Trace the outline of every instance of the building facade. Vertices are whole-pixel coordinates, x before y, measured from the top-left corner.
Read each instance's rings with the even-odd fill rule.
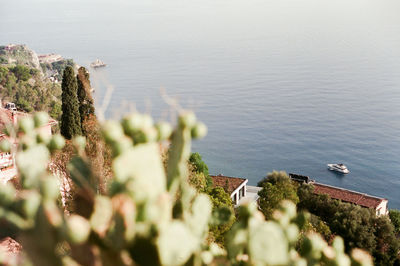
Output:
[[[245,197],[246,197],[246,185],[248,182],[248,180],[244,178],[235,177],[231,177],[220,175],[216,175],[218,176],[209,176],[212,178],[214,187],[222,187],[230,196],[234,205],[238,205],[240,200]]]

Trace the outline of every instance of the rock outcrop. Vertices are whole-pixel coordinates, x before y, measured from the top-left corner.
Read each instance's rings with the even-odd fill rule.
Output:
[[[25,65],[30,67],[33,68],[41,70],[38,55],[34,51],[30,49],[25,45],[21,45],[9,44],[11,45],[4,46],[0,46],[0,62],[7,63],[5,64]]]

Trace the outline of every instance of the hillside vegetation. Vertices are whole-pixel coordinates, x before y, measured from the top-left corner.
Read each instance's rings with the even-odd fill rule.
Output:
[[[27,112],[38,111],[44,111],[49,113],[51,117],[59,120],[61,116],[61,85],[57,82],[61,80],[64,69],[68,66],[75,66],[73,60],[60,57],[53,61],[40,61],[38,55],[32,50],[25,45],[9,45],[5,46],[0,46],[0,98],[3,102],[14,102],[19,110]]]
[[[289,199],[297,204],[297,209],[300,211],[311,213],[310,223],[308,229],[322,234],[328,242],[336,235],[340,236],[344,239],[346,251],[355,248],[361,248],[368,251],[374,258],[375,265],[400,265],[400,239],[398,235],[398,223],[397,216],[395,211],[391,211],[390,220],[388,216],[376,216],[375,211],[370,209],[332,199],[327,195],[313,193],[313,186],[305,184],[300,185],[289,178],[285,172],[278,172],[274,171],[258,184],[263,188],[259,193],[260,197],[259,203],[261,210],[267,219],[271,219],[274,211],[282,200]]]
[[[60,84],[54,83],[47,79],[43,78],[39,70],[22,65],[18,65],[13,67],[7,66],[0,66],[0,97],[3,102],[14,102],[19,110],[27,112],[40,111],[48,112],[54,119],[59,119],[61,115],[61,88]]]
[[[52,78],[55,80],[61,81],[62,75],[63,70],[68,66],[75,67],[76,65],[72,59],[65,59],[59,56],[52,54],[48,55],[50,56],[54,55],[52,60],[48,60],[44,59],[40,60],[39,56],[36,52],[29,48],[25,45],[15,45],[11,44],[6,46],[0,46],[0,65],[11,67],[15,66],[20,65],[39,70],[42,75],[47,78]]]

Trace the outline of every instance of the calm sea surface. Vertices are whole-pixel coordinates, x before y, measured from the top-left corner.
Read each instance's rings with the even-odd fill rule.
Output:
[[[278,0],[224,0],[68,1],[10,1],[0,0],[0,44],[24,43],[39,53],[59,53],[85,66],[97,58],[107,62],[107,68],[92,73],[92,80],[100,103],[107,85],[115,88],[106,115],[110,118],[118,117],[132,109],[133,103],[139,111],[148,112],[156,117],[170,120],[174,112],[160,96],[160,88],[164,88],[169,96],[179,99],[180,106],[194,109],[201,120],[209,126],[209,134],[205,139],[195,143],[194,150],[200,152],[209,166],[211,173],[247,177],[254,186],[266,173],[275,169],[307,175],[321,182],[388,198],[390,208],[400,208],[400,1],[396,0]],[[326,163],[344,162],[352,172],[344,177],[326,170]]]

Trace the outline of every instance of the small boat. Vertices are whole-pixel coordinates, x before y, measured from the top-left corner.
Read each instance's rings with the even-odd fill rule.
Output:
[[[96,68],[105,67],[106,65],[104,62],[98,59],[95,60],[97,61],[92,62],[90,65],[91,68]]]
[[[335,171],[345,174],[349,173],[349,171],[345,165],[341,163],[337,164],[327,164],[329,170]]]

